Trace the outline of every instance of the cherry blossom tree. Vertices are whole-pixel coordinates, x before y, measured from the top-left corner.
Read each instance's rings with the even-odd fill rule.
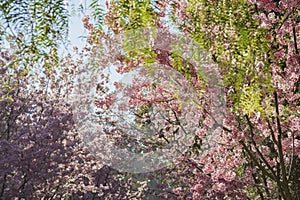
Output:
[[[232,148],[242,150],[240,158],[246,159],[236,166],[242,164],[243,174],[250,178],[246,185],[253,185],[254,190],[253,195],[258,195],[262,198],[272,198],[295,199],[299,197],[298,191],[299,183],[297,173],[299,156],[297,152],[298,136],[298,131],[295,131],[295,126],[299,126],[299,54],[298,45],[299,41],[297,16],[298,16],[299,1],[282,2],[268,1],[255,1],[233,4],[229,1],[219,2],[210,1],[208,2],[196,1],[191,4],[181,4],[176,4],[177,12],[182,17],[177,16],[184,31],[189,32],[197,40],[205,42],[207,47],[212,51],[214,58],[223,70],[228,89],[228,103],[233,109],[233,115],[229,118],[231,123],[226,122],[226,126],[231,131],[225,130],[227,140],[234,145],[229,148],[225,147],[227,153]],[[234,165],[232,170],[237,176],[237,169]],[[190,16],[196,20],[185,21]],[[200,16],[195,13],[202,10]],[[202,19],[205,26],[201,26]],[[210,161],[211,165],[217,161]],[[218,150],[225,148],[221,146]],[[240,22],[245,19],[245,23]],[[225,157],[221,156],[220,160]]]
[[[177,27],[179,31],[190,36],[196,42],[211,53],[211,58],[217,63],[222,74],[226,92],[227,115],[221,126],[222,130],[215,134],[215,145],[206,152],[199,155],[191,148],[190,154],[184,154],[181,158],[181,163],[185,163],[185,168],[194,172],[193,179],[184,179],[185,183],[190,185],[193,199],[222,199],[226,198],[235,199],[257,198],[266,199],[299,199],[299,179],[298,175],[299,157],[299,68],[299,1],[201,1],[196,1],[159,1],[133,2],[120,1],[107,3],[107,13],[104,24],[113,32],[106,32],[102,29],[97,29],[85,19],[86,26],[90,32],[89,42],[92,46],[90,50],[102,67],[110,62],[119,66],[119,72],[124,73],[135,69],[141,65],[153,64],[152,58],[166,67],[171,67],[186,77],[189,81],[196,77],[201,81],[198,73],[195,77],[193,69],[180,60],[180,67],[176,66],[174,55],[166,48],[159,52],[152,49],[134,52],[127,57],[119,56],[114,49],[108,49],[109,54],[104,59],[97,57],[95,52],[102,48],[103,52],[107,52],[104,48],[103,41],[111,38],[118,34],[134,29],[152,26],[163,28],[168,32],[171,24],[166,24],[166,17],[170,17],[172,25]],[[97,101],[98,108],[110,108],[117,97],[113,96],[108,96],[105,101]],[[145,83],[136,81],[136,95],[145,88],[150,89],[161,88]],[[212,113],[193,109],[197,115],[195,121],[201,121]],[[179,187],[174,190],[179,198],[187,198],[187,192]],[[199,124],[200,131],[193,134],[202,137],[206,130],[204,125]],[[142,106],[136,115],[139,120],[141,112],[145,115],[149,114],[149,106],[145,113]],[[144,98],[136,96],[140,103]],[[146,8],[141,13],[140,7]],[[135,3],[142,4],[136,8]],[[169,101],[169,95],[164,102]],[[189,87],[196,87],[192,83]]]
[[[65,73],[58,74],[53,71],[45,69],[38,75],[34,75],[34,71],[25,71],[22,65],[17,59],[17,55],[12,52],[5,52],[1,57],[3,61],[1,65],[1,123],[0,146],[1,151],[0,167],[1,171],[0,178],[1,182],[0,196],[2,199],[21,198],[43,198],[47,199],[62,198],[70,195],[79,188],[84,191],[84,178],[88,178],[92,179],[93,170],[91,166],[93,163],[88,153],[79,145],[80,143],[74,129],[71,108],[64,100],[68,92],[70,84],[66,78],[67,72],[72,68],[65,69]]]

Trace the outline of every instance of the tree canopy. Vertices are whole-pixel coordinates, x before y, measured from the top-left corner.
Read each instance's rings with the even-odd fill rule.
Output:
[[[1,42],[0,71],[0,199],[22,198],[27,199],[194,199],[273,199],[298,200],[300,196],[300,59],[299,51],[300,39],[300,1],[244,0],[193,0],[181,1],[175,0],[159,1],[146,0],[90,1],[90,13],[81,20],[88,33],[85,47],[63,56],[58,53],[62,43],[67,44],[69,13],[64,0],[18,1],[7,0],[0,3],[1,23],[0,30]]]

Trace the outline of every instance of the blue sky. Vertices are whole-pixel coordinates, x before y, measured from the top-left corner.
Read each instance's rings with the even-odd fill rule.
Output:
[[[69,38],[71,43],[70,47],[75,46],[79,47],[79,49],[83,47],[84,46],[86,37],[88,33],[87,32],[84,28],[83,26],[82,19],[85,15],[89,15],[90,14],[89,5],[91,4],[91,0],[65,0],[66,5],[67,5],[71,15],[70,17],[69,26]],[[105,0],[98,0],[102,5],[103,3],[103,9],[105,9]]]
[[[69,38],[71,43],[70,47],[75,46],[81,48],[84,46],[85,42],[85,37],[83,36],[87,36],[87,32],[84,28],[83,26],[82,19],[83,18],[85,14],[89,14],[88,9],[87,10],[89,3],[90,5],[90,0],[69,0],[67,1],[66,1],[71,14],[70,18],[69,29]],[[80,11],[80,5],[82,5],[84,9]]]

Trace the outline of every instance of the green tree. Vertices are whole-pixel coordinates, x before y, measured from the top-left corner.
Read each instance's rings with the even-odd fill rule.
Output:
[[[14,50],[18,56],[14,59],[15,62],[19,62],[25,68],[29,68],[33,66],[37,63],[46,68],[50,68],[58,65],[59,60],[58,51],[60,44],[67,44],[68,28],[68,11],[63,0],[56,0],[52,1],[48,0],[5,0],[0,2],[0,15],[1,27],[0,35],[2,43],[2,48],[6,47]]]

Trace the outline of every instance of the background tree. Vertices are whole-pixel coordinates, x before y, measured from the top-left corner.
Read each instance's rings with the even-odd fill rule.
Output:
[[[18,48],[13,48],[18,56],[16,59],[21,60],[25,68],[33,67],[38,61],[40,66],[44,65],[43,67],[49,68],[54,67],[47,64],[47,60],[51,59],[57,61],[50,64],[57,66],[58,64],[58,49],[63,46],[59,44],[67,44],[68,28],[68,20],[69,14],[66,6],[63,0],[47,1],[49,0],[39,1],[27,0],[23,1],[3,0],[0,5],[0,16],[2,31],[0,36],[3,47],[11,45],[17,45]]]

